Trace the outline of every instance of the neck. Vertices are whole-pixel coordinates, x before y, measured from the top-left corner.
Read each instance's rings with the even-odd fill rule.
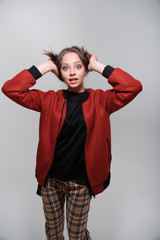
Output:
[[[67,91],[69,92],[80,93],[85,92],[85,88],[84,87],[80,89],[69,89],[68,87]]]

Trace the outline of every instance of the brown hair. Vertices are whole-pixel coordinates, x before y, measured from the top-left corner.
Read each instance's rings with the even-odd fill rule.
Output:
[[[69,52],[72,52],[77,53],[83,64],[85,68],[87,74],[89,70],[88,69],[89,62],[91,55],[85,50],[83,46],[81,48],[77,46],[73,46],[71,47],[65,48],[62,50],[61,50],[59,54],[53,53],[53,51],[45,51],[44,49],[44,54],[48,56],[50,60],[52,60],[57,67],[58,71],[58,78],[62,81],[63,81],[60,70],[61,69],[61,65],[62,59],[65,54]]]

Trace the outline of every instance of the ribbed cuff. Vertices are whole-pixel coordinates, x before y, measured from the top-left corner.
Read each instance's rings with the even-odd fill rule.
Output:
[[[35,80],[39,79],[42,75],[39,70],[34,66],[36,65],[33,65],[33,66],[28,69],[27,69],[31,74],[34,78]]]
[[[111,67],[113,66],[107,65],[104,69],[102,73],[102,74],[104,77],[109,78],[111,74],[114,70],[116,68]]]

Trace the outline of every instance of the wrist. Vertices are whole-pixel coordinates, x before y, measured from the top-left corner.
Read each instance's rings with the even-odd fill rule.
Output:
[[[102,64],[101,62],[95,61],[93,64],[93,70],[101,74],[102,74],[103,71],[106,65]]]
[[[46,61],[41,64],[37,66],[36,66],[38,70],[39,70],[42,75],[43,75],[48,72],[52,70],[52,64],[51,60],[48,60]]]

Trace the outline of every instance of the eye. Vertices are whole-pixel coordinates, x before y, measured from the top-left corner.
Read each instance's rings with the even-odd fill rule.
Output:
[[[77,65],[76,68],[79,69],[82,67],[79,65]]]
[[[64,72],[65,71],[69,68],[65,66],[66,67],[63,67]]]

